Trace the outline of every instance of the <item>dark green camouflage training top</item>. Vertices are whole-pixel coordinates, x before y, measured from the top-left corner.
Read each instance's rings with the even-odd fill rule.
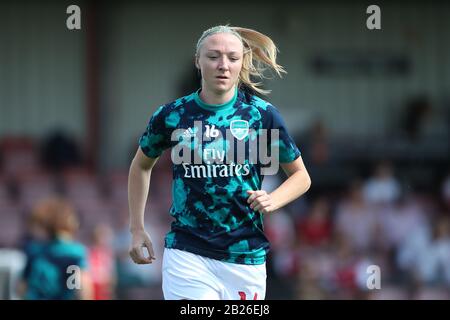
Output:
[[[199,97],[200,90],[160,107],[152,116],[146,129],[139,140],[140,147],[147,156],[153,158],[159,157],[165,149],[171,148],[173,175],[172,196],[174,201],[169,213],[175,218],[165,239],[165,247],[188,251],[206,257],[223,261],[242,264],[264,264],[269,247],[269,243],[263,231],[263,218],[261,213],[252,210],[247,203],[248,194],[246,190],[260,190],[264,174],[275,174],[279,167],[278,164],[292,162],[300,156],[300,152],[287,132],[284,122],[278,110],[268,102],[241,90],[237,90],[232,100],[222,105],[207,105]]]

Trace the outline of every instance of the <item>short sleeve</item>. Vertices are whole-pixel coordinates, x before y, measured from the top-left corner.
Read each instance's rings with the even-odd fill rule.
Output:
[[[88,269],[89,265],[88,256],[88,250],[86,246],[80,243],[76,242],[74,242],[63,247],[61,251],[66,253],[68,256],[65,257],[70,258],[74,265],[78,266],[79,268],[83,270]]]
[[[293,139],[289,134],[283,118],[278,110],[274,106],[269,105],[267,109],[270,118],[269,125],[269,129],[276,129],[278,133],[278,140],[273,133],[270,134],[271,138],[270,140],[272,145],[278,146],[279,150],[279,162],[284,163],[288,163],[293,161],[297,159],[301,154]]]
[[[164,151],[170,147],[170,137],[167,132],[168,131],[165,124],[164,110],[164,106],[161,106],[152,116],[149,122],[145,131],[139,139],[139,145],[145,155],[151,158],[156,158],[160,156]]]

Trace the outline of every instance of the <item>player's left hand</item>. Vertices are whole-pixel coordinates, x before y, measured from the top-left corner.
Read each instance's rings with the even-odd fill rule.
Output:
[[[250,209],[251,207],[254,211],[258,211],[261,213],[266,214],[270,213],[274,211],[274,207],[272,199],[270,195],[264,190],[258,190],[256,191],[252,190],[248,190],[247,193],[249,196],[247,200],[247,201],[250,205]]]

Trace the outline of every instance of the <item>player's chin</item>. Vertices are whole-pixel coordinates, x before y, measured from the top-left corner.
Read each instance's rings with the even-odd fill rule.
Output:
[[[215,89],[216,93],[220,94],[224,94],[230,91],[233,87],[233,85],[227,84],[217,84],[215,87]]]

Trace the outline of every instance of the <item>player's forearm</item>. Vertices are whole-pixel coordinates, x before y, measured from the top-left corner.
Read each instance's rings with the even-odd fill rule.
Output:
[[[129,173],[128,188],[128,197],[130,216],[130,230],[131,232],[144,230],[144,214],[146,201],[148,196],[150,181],[151,173],[151,169],[149,170],[142,169],[134,160],[131,165]]]
[[[282,207],[301,196],[303,194],[308,190],[311,184],[310,178],[308,174],[305,170],[300,170],[292,174],[288,179],[287,179],[276,189],[270,194],[274,205],[274,211]]]

